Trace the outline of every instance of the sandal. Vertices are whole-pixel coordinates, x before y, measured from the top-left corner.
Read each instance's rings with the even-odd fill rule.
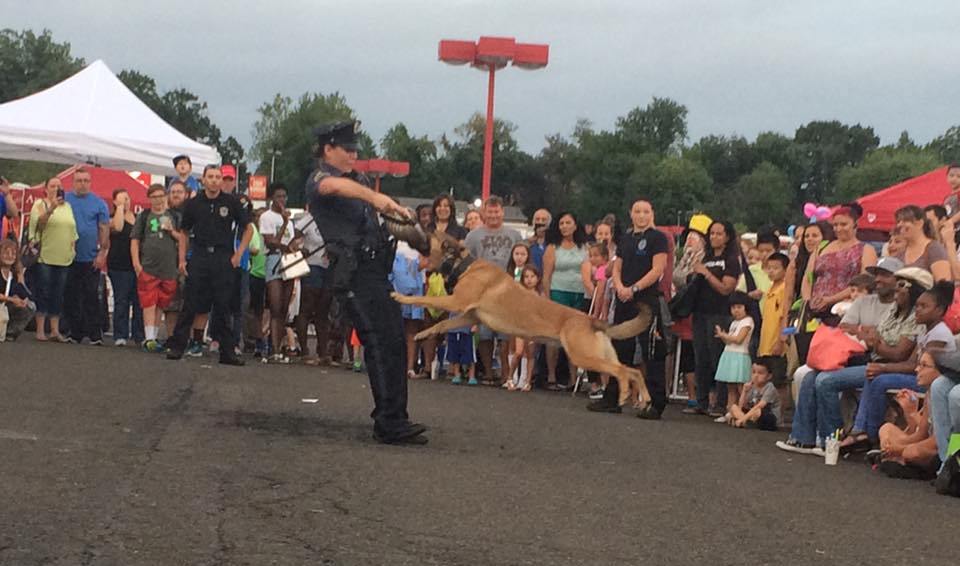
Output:
[[[319,366],[320,364],[320,359],[314,356],[308,356],[303,359],[303,363],[306,365],[311,366]]]
[[[866,433],[857,433],[855,434],[850,434],[842,440],[839,449],[841,455],[865,452],[873,448],[873,444]]]
[[[560,391],[565,391],[565,388],[561,385],[555,382],[551,382],[546,384],[545,389],[549,391],[559,392]]]
[[[520,391],[525,392],[530,392],[532,391],[532,387],[531,384],[528,383],[524,385],[523,386],[520,390]]]

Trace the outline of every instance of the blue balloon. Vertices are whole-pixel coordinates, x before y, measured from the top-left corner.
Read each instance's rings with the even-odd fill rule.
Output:
[[[795,225],[790,225],[787,230],[787,233],[790,238],[794,238],[795,237],[796,227]]]

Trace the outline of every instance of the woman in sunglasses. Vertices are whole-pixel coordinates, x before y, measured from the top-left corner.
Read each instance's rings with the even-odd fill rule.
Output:
[[[899,309],[900,303],[914,297],[914,317],[916,321],[918,334],[913,352],[906,361],[895,363],[870,363],[867,367],[867,380],[864,384],[854,426],[841,444],[841,448],[853,450],[857,447],[876,447],[879,441],[879,429],[884,422],[887,404],[887,390],[898,389],[921,391],[927,387],[918,384],[916,369],[921,353],[925,351],[952,352],[956,350],[956,342],[950,330],[943,322],[943,318],[953,299],[953,284],[949,282],[934,283],[932,274],[920,268],[907,267],[894,274],[898,278],[896,296]],[[883,324],[877,329],[882,332]]]
[[[870,364],[864,365],[853,365],[832,371],[813,372],[804,379],[799,392],[790,438],[775,445],[789,452],[821,455],[822,441],[844,426],[839,397],[841,392],[864,387],[861,405],[873,403],[871,390],[879,392],[881,402],[885,402],[885,391],[895,379],[886,377],[876,384],[870,384],[883,374],[903,375],[915,368],[918,336],[929,341],[929,346],[935,346],[941,329],[934,333],[918,323],[915,306],[925,292],[934,286],[931,273],[918,268],[903,268],[894,273],[897,280],[894,296],[894,309],[874,328],[862,328],[860,334],[869,351]],[[856,428],[842,441],[843,450],[868,449],[879,425],[878,420],[873,435],[868,435],[864,414],[861,428]],[[943,318],[943,310],[938,310],[939,316],[931,313],[920,315],[926,322],[927,316]],[[870,413],[870,419],[873,423],[874,413]]]

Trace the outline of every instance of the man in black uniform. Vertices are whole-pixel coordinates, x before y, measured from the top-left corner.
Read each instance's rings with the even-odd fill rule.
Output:
[[[625,365],[636,367],[635,359],[638,346],[642,357],[642,368],[652,401],[645,409],[636,415],[641,419],[658,420],[667,404],[665,385],[665,362],[666,350],[660,313],[660,298],[659,283],[667,264],[668,244],[667,237],[655,228],[653,207],[648,201],[640,199],[633,203],[630,211],[632,229],[623,234],[617,244],[617,259],[613,267],[611,279],[617,298],[615,305],[614,325],[635,318],[638,314],[641,303],[649,308],[653,316],[650,328],[635,338],[612,341],[620,362]],[[605,390],[603,399],[590,403],[587,409],[596,412],[621,413],[618,403],[619,392],[617,380],[611,379]]]
[[[368,179],[352,170],[357,156],[357,137],[359,122],[352,121],[322,126],[316,129],[318,166],[310,175],[306,184],[306,193],[315,222],[321,233],[331,262],[328,272],[333,290],[351,318],[364,348],[364,355],[375,405],[371,415],[374,421],[374,439],[387,444],[425,444],[428,440],[421,435],[427,427],[410,422],[407,412],[407,390],[405,353],[401,307],[390,296],[391,286],[387,279],[392,267],[395,248],[378,219],[377,212],[412,218],[411,213],[386,195],[370,190]]]
[[[234,352],[236,338],[225,320],[225,313],[231,312],[230,305],[234,282],[234,270],[239,264],[252,236],[252,230],[246,213],[236,196],[220,191],[222,178],[219,166],[206,166],[202,176],[203,189],[193,198],[184,203],[180,228],[191,237],[191,257],[188,264],[183,309],[177,321],[173,336],[167,341],[168,353],[166,358],[176,360],[182,357],[195,315],[209,313],[212,306],[216,306],[212,320],[211,334],[221,338],[220,363],[232,365],[243,365],[243,361]],[[244,232],[240,244],[234,251],[234,225]]]

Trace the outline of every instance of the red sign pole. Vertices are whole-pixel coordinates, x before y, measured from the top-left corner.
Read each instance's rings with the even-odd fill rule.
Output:
[[[495,65],[489,64],[488,92],[486,118],[482,175],[482,199],[485,203],[490,196],[491,192],[492,160],[492,151],[494,128],[494,109],[495,75],[496,69]]]

